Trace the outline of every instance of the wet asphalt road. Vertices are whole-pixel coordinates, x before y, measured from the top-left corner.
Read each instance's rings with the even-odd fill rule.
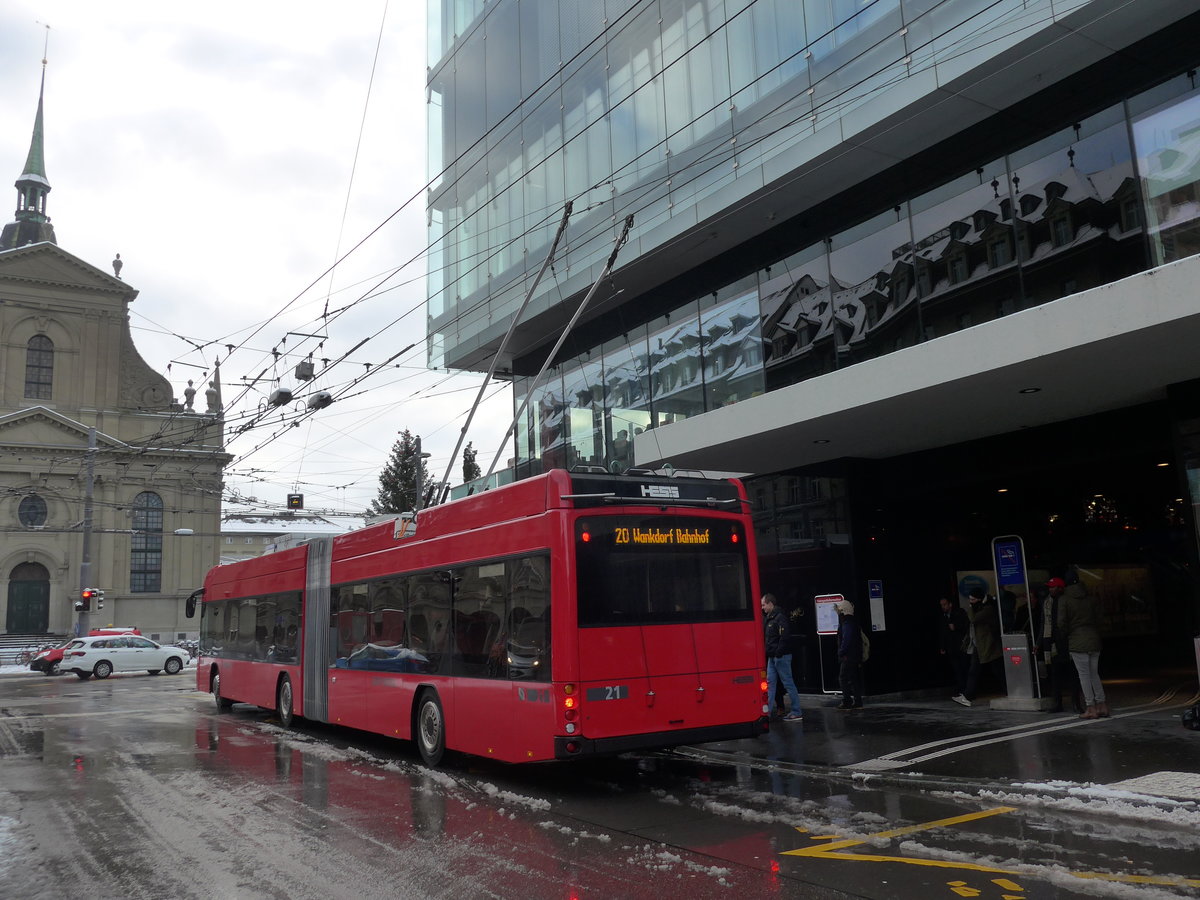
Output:
[[[305,723],[285,732],[263,711],[240,705],[220,715],[207,695],[196,693],[190,669],[180,676],[116,676],[105,681],[18,675],[0,679],[0,897],[185,898],[498,897],[502,898],[789,897],[1200,897],[1200,817],[1170,818],[1162,809],[1099,814],[1069,797],[960,790],[945,782],[863,777],[768,758],[777,743],[806,740],[798,731],[762,738],[754,757],[735,746],[577,764],[516,767],[460,758],[438,772],[422,767],[410,744]],[[811,741],[837,745],[810,714]]]

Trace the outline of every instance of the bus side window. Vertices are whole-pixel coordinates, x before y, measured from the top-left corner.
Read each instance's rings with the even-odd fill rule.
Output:
[[[509,582],[511,586],[512,610],[509,619],[506,654],[508,666],[508,677],[512,679],[549,681],[551,677],[550,628],[550,601],[548,583],[548,558],[540,556],[534,556],[508,562]]]
[[[428,649],[429,645],[429,637],[427,620],[424,614],[419,612],[413,614],[410,624],[410,638],[413,649],[422,650]]]
[[[409,612],[412,648],[425,656],[424,671],[430,673],[443,673],[444,661],[448,662],[450,614],[450,593],[449,572],[443,570],[419,574],[408,579]]]

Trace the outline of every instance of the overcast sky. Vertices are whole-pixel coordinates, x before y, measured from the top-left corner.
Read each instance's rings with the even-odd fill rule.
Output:
[[[145,361],[168,377],[180,401],[188,379],[195,380],[201,409],[207,373],[218,359],[229,421],[257,408],[276,385],[269,381],[242,387],[263,370],[295,388],[294,363],[318,343],[286,332],[328,335],[315,357],[336,360],[365,338],[371,339],[314,384],[334,393],[410,344],[416,347],[346,392],[348,396],[271,441],[282,425],[280,413],[226,442],[236,458],[227,475],[227,488],[279,507],[298,488],[310,509],[363,509],[378,492],[378,474],[400,429],[422,435],[433,475],[440,480],[482,377],[425,370],[423,258],[392,276],[382,293],[340,316],[323,317],[357,299],[425,247],[425,3],[410,0],[374,0],[345,3],[269,0],[192,4],[142,0],[6,0],[0,7],[1,144],[0,191],[20,174],[29,146],[46,37],[45,160],[51,191],[47,206],[61,248],[106,271],[120,252],[123,279],[141,293],[130,307],[134,341]],[[468,434],[486,471],[511,416],[510,391],[498,384]],[[416,198],[325,279],[320,275],[340,256],[385,222],[415,194]],[[10,187],[9,205],[0,205],[0,217],[10,222],[17,192]],[[461,461],[450,480],[461,482]]]

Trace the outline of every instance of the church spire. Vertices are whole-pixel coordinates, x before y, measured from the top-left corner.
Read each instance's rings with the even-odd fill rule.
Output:
[[[43,59],[43,70],[38,102],[30,148],[23,171],[15,183],[18,193],[18,203],[14,222],[5,225],[0,240],[0,250],[12,249],[32,243],[47,242],[56,243],[54,230],[46,213],[46,198],[51,188],[45,173],[44,152],[43,106],[46,60]]]

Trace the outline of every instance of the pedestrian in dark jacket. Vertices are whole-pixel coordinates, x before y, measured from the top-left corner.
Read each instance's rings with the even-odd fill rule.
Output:
[[[999,612],[995,598],[988,596],[983,588],[977,586],[971,588],[968,595],[969,601],[967,613],[971,626],[971,633],[974,650],[968,675],[968,688],[965,694],[965,699],[972,702],[977,695],[978,682],[981,671],[989,672],[1002,694],[1006,692],[1006,683],[1003,667]]]
[[[777,683],[781,682],[786,690],[792,707],[782,719],[787,722],[801,722],[803,716],[798,692],[792,675],[791,664],[790,630],[787,615],[777,604],[774,595],[767,593],[761,599],[761,606],[764,618],[764,635],[768,682],[768,698],[774,698]]]
[[[1084,712],[1076,669],[1070,656],[1067,634],[1061,625],[1061,613],[1066,585],[1064,579],[1052,576],[1047,583],[1048,595],[1043,602],[1042,625],[1039,643],[1039,651],[1045,654],[1049,679],[1047,696],[1053,701],[1047,712],[1060,713],[1064,711],[1063,698],[1064,693],[1072,698],[1077,712]]]
[[[939,635],[940,652],[950,665],[955,678],[956,692],[951,699],[965,705],[970,665],[970,623],[965,610],[961,606],[944,597],[938,601],[941,609]]]
[[[1100,629],[1102,622],[1102,611],[1098,601],[1089,594],[1081,583],[1077,582],[1066,587],[1059,610],[1059,622],[1067,638],[1070,656],[1077,670],[1086,709],[1079,717],[1089,719],[1108,717],[1109,711],[1103,686],[1098,669],[1101,647]]]
[[[840,600],[833,605],[839,617],[838,632],[839,682],[844,696],[838,709],[861,709],[863,705],[861,671],[863,642],[861,630],[851,602],[847,600]]]

